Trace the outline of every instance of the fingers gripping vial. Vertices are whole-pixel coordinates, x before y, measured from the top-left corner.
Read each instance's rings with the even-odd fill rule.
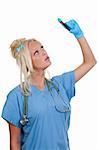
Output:
[[[69,21],[64,23],[59,17],[58,20],[69,32],[70,30],[70,34],[71,32],[77,39],[83,37],[84,36],[83,32],[80,27],[78,23],[73,19]]]
[[[58,19],[58,20],[66,29],[70,31],[71,28],[59,18]]]

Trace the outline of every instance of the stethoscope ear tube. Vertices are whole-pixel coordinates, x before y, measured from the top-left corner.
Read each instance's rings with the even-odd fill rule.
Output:
[[[21,120],[20,121],[21,125],[25,125],[28,121],[27,117],[28,109],[28,96],[26,95],[24,95],[24,100],[23,111],[23,115]]]

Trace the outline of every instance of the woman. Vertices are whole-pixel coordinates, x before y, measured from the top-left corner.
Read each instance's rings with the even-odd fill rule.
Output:
[[[71,113],[70,101],[73,96],[75,96],[75,83],[81,79],[96,63],[96,60],[92,52],[90,47],[87,42],[81,29],[78,24],[75,20],[71,20],[65,23],[70,27],[70,32],[74,34],[81,48],[83,56],[83,60],[82,64],[75,69],[71,71],[62,73],[64,74],[54,76],[50,79],[45,78],[45,70],[51,65],[51,61],[48,55],[43,46],[40,42],[35,39],[28,39],[30,40],[23,39],[15,40],[11,45],[11,51],[12,55],[16,60],[20,68],[20,80],[21,84],[12,89],[7,95],[7,99],[2,112],[2,117],[7,121],[9,125],[10,137],[10,150],[70,150],[68,135],[68,130],[70,123],[70,111]],[[22,82],[22,72],[24,76],[24,82]],[[28,97],[28,101],[24,98]]]

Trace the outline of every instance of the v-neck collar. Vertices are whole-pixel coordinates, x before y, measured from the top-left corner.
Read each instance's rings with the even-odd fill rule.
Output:
[[[43,89],[42,90],[38,88],[37,87],[37,86],[30,84],[30,86],[33,92],[35,92],[37,94],[42,94],[46,92],[44,91],[49,91],[48,84],[48,80],[49,79],[45,78],[45,85]],[[49,87],[50,85],[50,89],[54,88],[52,84],[50,83]]]
[[[43,89],[40,89],[35,85],[30,84],[31,88],[35,90],[36,91],[40,92],[40,93],[44,92],[47,88],[46,78],[45,81],[45,85]]]

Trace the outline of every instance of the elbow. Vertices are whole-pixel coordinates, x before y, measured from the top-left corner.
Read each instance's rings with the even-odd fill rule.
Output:
[[[97,64],[97,60],[95,60],[95,64]]]
[[[92,59],[90,59],[89,62],[90,65],[95,66],[97,64],[97,60],[94,58]]]
[[[97,64],[97,60],[95,58],[95,60],[90,62],[90,67],[92,68]]]
[[[97,60],[95,59],[92,64],[93,64],[94,67],[97,63]]]
[[[90,61],[84,62],[90,70],[92,68],[97,64],[97,60],[95,59]]]

